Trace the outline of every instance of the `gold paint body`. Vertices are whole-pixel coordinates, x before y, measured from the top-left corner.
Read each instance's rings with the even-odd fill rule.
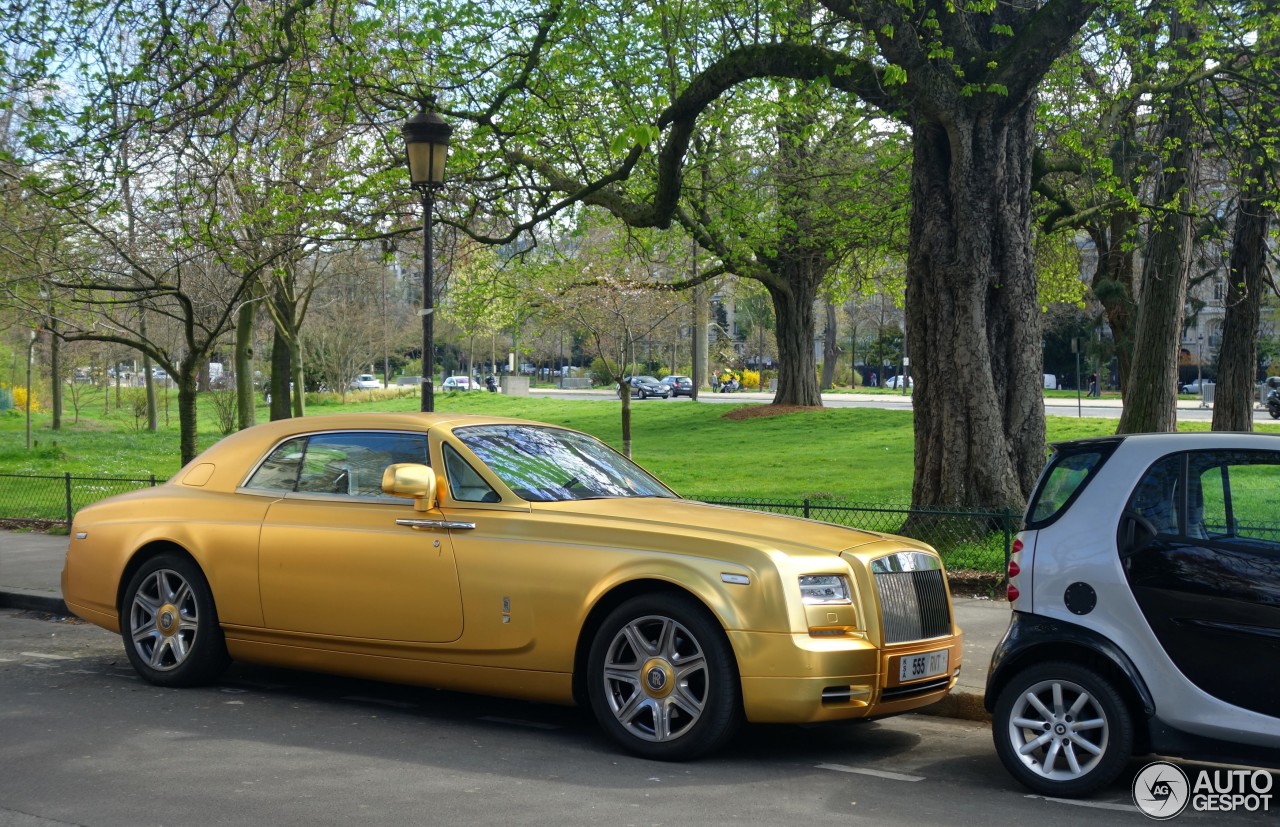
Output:
[[[226,437],[161,486],[108,499],[82,509],[75,518],[68,553],[62,579],[64,598],[74,613],[119,633],[121,598],[133,565],[158,551],[179,549],[192,557],[209,581],[230,655],[245,661],[555,703],[575,702],[575,673],[585,669],[585,652],[604,613],[619,591],[674,589],[699,601],[723,627],[737,663],[747,719],[758,722],[810,722],[901,713],[937,701],[953,686],[961,664],[962,636],[953,619],[949,636],[885,646],[871,560],[896,551],[933,551],[917,541],[799,519],[664,498],[526,502],[511,492],[452,433],[453,427],[518,421],[457,415],[407,413],[320,416],[269,423]],[[442,472],[435,482],[435,502],[289,494],[284,496],[240,488],[260,460],[282,440],[298,434],[350,430],[427,432],[433,468],[443,469],[441,445],[448,443],[473,465],[502,498],[496,503],[455,502]],[[882,702],[881,692],[898,685],[897,664],[902,655],[948,648],[951,681],[932,691]],[[853,588],[851,605],[807,605],[800,599],[799,575],[844,574]],[[475,529],[415,528],[395,524],[398,518],[474,523]],[[823,690],[846,687],[846,699],[823,701]],[[723,582],[724,575],[746,575],[747,585]]]

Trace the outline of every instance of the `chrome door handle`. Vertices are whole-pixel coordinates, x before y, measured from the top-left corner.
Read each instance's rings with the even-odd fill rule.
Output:
[[[458,521],[440,520],[396,519],[396,525],[405,526],[415,529],[437,529],[460,530],[472,530],[476,528],[475,523]]]

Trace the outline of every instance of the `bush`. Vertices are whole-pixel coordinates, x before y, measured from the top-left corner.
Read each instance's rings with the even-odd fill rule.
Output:
[[[616,366],[612,362],[601,357],[597,357],[591,362],[590,373],[593,383],[600,386],[612,386],[617,375]]]

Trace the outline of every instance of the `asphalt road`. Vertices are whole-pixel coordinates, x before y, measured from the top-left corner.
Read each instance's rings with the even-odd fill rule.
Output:
[[[119,638],[95,627],[0,609],[0,825],[319,825],[355,823],[525,825],[895,825],[1018,824],[1054,825],[1148,824],[1130,800],[1130,781],[1145,762],[1136,761],[1118,783],[1090,801],[1071,803],[1032,796],[1014,783],[996,761],[986,725],[913,714],[880,722],[817,727],[750,727],[723,753],[684,765],[639,760],[617,752],[583,711],[238,665],[216,687],[167,691],[142,682],[128,665]],[[1216,825],[1269,823],[1276,814],[1186,814],[1177,821]]]

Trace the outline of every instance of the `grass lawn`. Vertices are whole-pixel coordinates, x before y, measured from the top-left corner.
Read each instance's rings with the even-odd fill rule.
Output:
[[[650,400],[633,402],[633,458],[683,494],[708,498],[746,497],[792,499],[827,497],[871,503],[908,503],[913,469],[912,414],[908,411],[849,408],[833,408],[735,420],[724,416],[738,406]],[[33,414],[31,451],[25,448],[25,421],[21,411],[0,412],[0,474],[93,476],[166,479],[179,468],[176,398],[170,400],[167,424],[162,412],[160,432],[150,433],[137,426],[126,392],[125,404],[104,416],[101,392],[82,405],[78,424],[70,410],[64,414],[63,430],[52,432],[48,413]],[[580,399],[567,401],[474,392],[438,394],[437,410],[516,416],[560,424],[593,434],[620,448],[619,403],[615,400]],[[418,398],[393,391],[349,394],[347,403],[310,404],[307,415],[374,410],[417,410]],[[1048,421],[1049,441],[1113,434],[1116,420],[1051,416]],[[204,448],[220,438],[211,402],[202,395],[199,443]],[[267,421],[268,409],[259,406],[258,421]],[[1190,423],[1188,429],[1207,429],[1208,423]]]

